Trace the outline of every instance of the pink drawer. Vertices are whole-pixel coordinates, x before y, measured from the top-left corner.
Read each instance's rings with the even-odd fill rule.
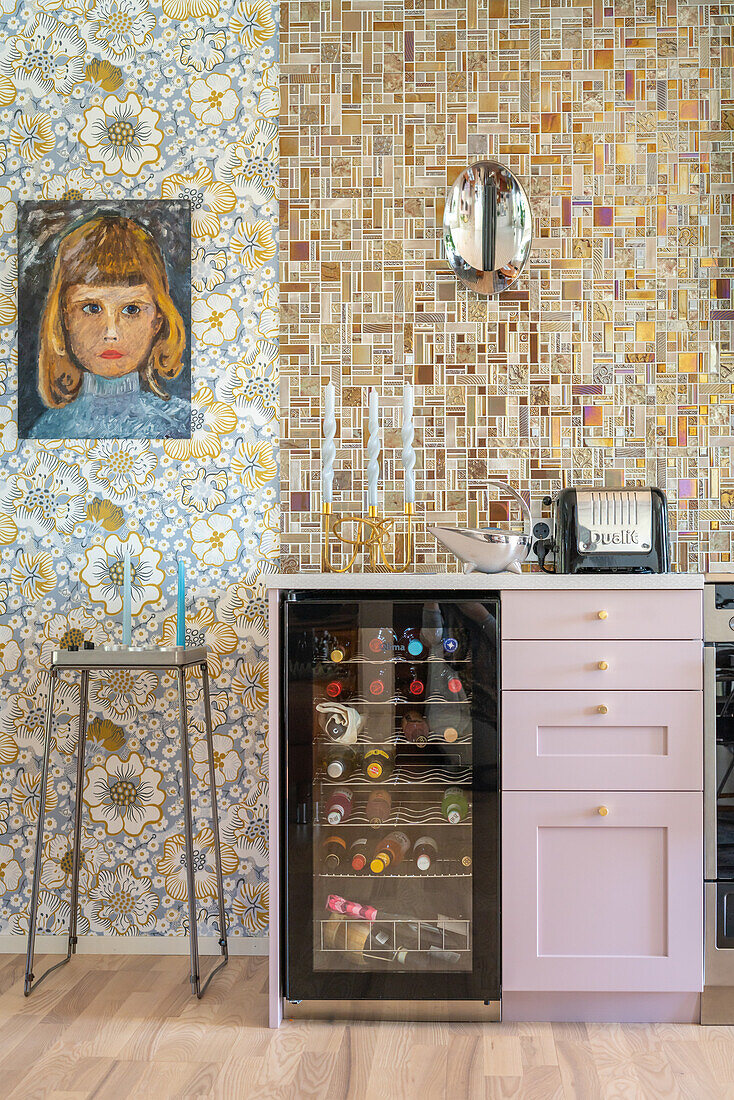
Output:
[[[702,641],[535,641],[505,640],[502,644],[502,687],[506,690],[669,690],[701,690],[703,655]]]
[[[603,787],[609,790],[702,790],[702,692],[692,691],[599,691],[503,691],[502,696],[502,773],[504,790],[585,790]]]
[[[502,636],[508,639],[690,639],[702,637],[702,591],[696,590],[638,591],[640,590],[605,590],[504,591],[501,596]]]

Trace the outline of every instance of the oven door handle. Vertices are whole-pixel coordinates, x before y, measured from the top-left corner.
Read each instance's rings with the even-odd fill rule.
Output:
[[[717,879],[717,784],[716,703],[716,645],[704,645],[704,876],[706,880],[712,881]]]

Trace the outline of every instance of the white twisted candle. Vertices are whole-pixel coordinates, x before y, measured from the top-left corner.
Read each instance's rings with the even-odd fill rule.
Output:
[[[336,431],[335,408],[335,392],[333,383],[329,382],[325,389],[324,414],[324,424],[323,429],[324,437],[322,449],[322,502],[326,504],[332,504],[333,494],[334,465],[336,450],[334,441]]]
[[[415,504],[415,472],[416,456],[413,444],[414,437],[413,412],[414,401],[412,383],[406,383],[403,399],[403,414],[401,430],[402,445],[402,462],[404,470],[404,496],[406,504]]]
[[[368,425],[369,431],[367,447],[368,462],[367,467],[368,491],[368,507],[376,507],[378,502],[379,457],[381,448],[378,417],[378,401],[377,392],[374,388],[370,390],[369,401],[369,414]]]

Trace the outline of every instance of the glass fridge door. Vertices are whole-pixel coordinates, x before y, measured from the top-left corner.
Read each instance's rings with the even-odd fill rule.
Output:
[[[289,999],[366,997],[493,1000],[499,996],[498,601],[491,599],[380,599],[373,597],[348,602],[304,597],[285,604],[285,863],[286,995]]]
[[[734,644],[717,644],[716,649],[716,761],[717,861],[717,879],[734,880]]]

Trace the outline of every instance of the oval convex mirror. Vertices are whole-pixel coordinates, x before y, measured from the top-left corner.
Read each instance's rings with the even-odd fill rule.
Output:
[[[499,294],[513,285],[525,267],[532,243],[532,220],[529,201],[517,178],[505,166],[493,161],[481,161],[463,170],[448,192],[444,211],[443,226],[446,257],[455,274],[468,287],[484,295]]]

